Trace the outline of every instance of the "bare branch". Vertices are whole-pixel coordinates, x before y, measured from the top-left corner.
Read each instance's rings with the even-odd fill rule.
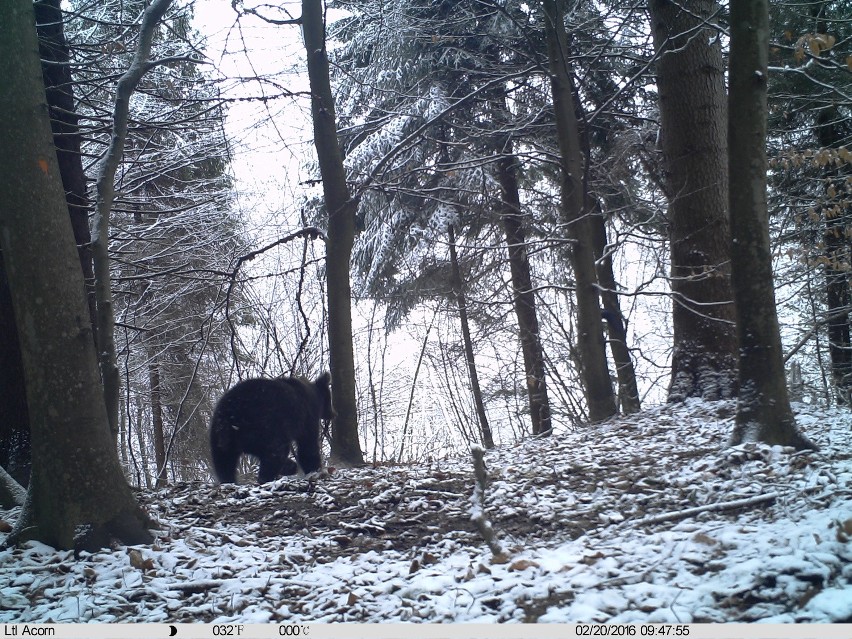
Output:
[[[110,214],[115,192],[114,180],[117,169],[122,159],[124,144],[128,127],[130,98],[142,76],[150,69],[149,60],[155,28],[170,6],[173,0],[155,0],[143,13],[139,36],[139,44],[130,67],[118,81],[113,117],[113,129],[109,148],[98,169],[96,207],[92,223],[93,227],[92,237],[98,321],[98,354],[110,427],[115,437],[118,432],[119,373],[116,362],[116,351],[114,337],[114,316],[109,264],[108,245]]]

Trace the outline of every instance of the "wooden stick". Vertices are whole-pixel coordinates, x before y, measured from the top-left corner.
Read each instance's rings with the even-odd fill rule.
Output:
[[[671,511],[649,516],[634,522],[637,525],[644,525],[658,523],[666,521],[684,519],[703,512],[727,510],[774,502],[778,495],[774,492],[726,502],[719,502],[678,511]],[[628,521],[624,523],[632,523]]]

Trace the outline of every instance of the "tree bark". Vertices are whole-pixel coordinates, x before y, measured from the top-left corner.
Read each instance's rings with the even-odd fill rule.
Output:
[[[850,305],[852,301],[848,269],[852,255],[848,231],[849,215],[845,213],[844,196],[829,197],[824,207],[825,217],[823,236],[827,327],[832,380],[837,403],[852,406],[852,331],[850,327]],[[821,148],[839,149],[848,143],[847,128],[844,124],[844,114],[833,104],[821,109],[816,118],[814,132]],[[827,16],[830,2],[816,2],[811,5],[810,10],[814,32],[823,34],[831,32]],[[829,164],[824,167],[825,181],[840,185],[850,180],[850,168],[848,162],[840,166]],[[839,212],[834,214],[828,212],[837,211],[835,204],[839,204]]]
[[[163,488],[166,484],[166,457],[161,389],[159,366],[156,359],[152,359],[149,364],[150,404],[152,419],[153,440],[156,469],[156,488]]]
[[[766,194],[766,169],[767,66],[769,45],[768,0],[731,0],[731,44],[729,74],[729,110],[738,114],[728,123],[732,276],[739,344],[739,395],[732,444],[748,441],[760,441],[775,445],[789,445],[803,450],[816,447],[798,432],[788,397],[774,292]]]
[[[26,500],[9,540],[16,541],[35,539],[56,547],[92,550],[108,544],[113,537],[127,543],[148,543],[152,538],[146,526],[148,520],[135,501],[122,473],[110,433],[98,374],[92,329],[85,298],[85,289],[52,137],[39,61],[33,6],[31,0],[8,0],[0,4],[0,110],[5,116],[4,126],[0,128],[0,171],[4,177],[0,184],[0,239],[16,318],[24,368],[32,438],[32,472]]]
[[[599,298],[594,252],[594,235],[588,215],[583,182],[583,156],[575,107],[573,81],[568,68],[569,51],[564,22],[563,0],[543,0],[544,18],[551,78],[551,82],[562,173],[561,194],[562,212],[572,244],[570,254],[576,285],[578,342],[577,347],[580,357],[580,372],[591,421],[601,421],[615,414],[617,407],[608,369]]]
[[[711,400],[736,396],[737,345],[730,279],[729,253],[730,235],[727,214],[728,187],[724,69],[719,32],[710,27],[718,7],[714,0],[694,0],[686,5],[670,0],[650,0],[649,5],[655,49],[658,53],[657,70],[665,190],[670,203],[669,212],[674,341],[669,401],[680,401],[692,396]]]
[[[832,215],[833,206],[841,197],[833,202],[826,202],[823,236],[826,301],[827,327],[832,376],[836,400],[841,404],[852,404],[852,340],[849,311],[851,300],[848,266],[852,257],[852,250],[847,230],[849,216],[843,213],[843,203],[838,207],[841,211]],[[847,139],[844,127],[837,124],[843,121],[843,116],[835,106],[824,108],[817,116],[815,130],[816,137],[821,147],[835,149],[843,147]],[[845,183],[850,177],[850,170],[847,164],[838,167],[830,164],[824,168],[826,183],[832,182],[836,185]]]
[[[0,249],[0,337],[0,378],[0,457],[0,463],[18,483],[24,486],[28,486],[31,464],[31,438],[27,405],[23,363],[19,341],[13,337],[18,334],[11,294],[8,283],[4,253]]]
[[[42,71],[58,162],[86,287],[88,305],[94,333],[97,338],[96,307],[91,239],[88,216],[89,204],[86,176],[82,165],[81,139],[74,97],[69,48],[64,31],[63,15],[60,8],[61,0],[39,0],[34,3],[39,41],[39,50],[42,61]]]
[[[513,153],[511,141],[507,141],[497,165],[498,180],[501,188],[501,218],[506,238],[512,284],[513,297],[524,363],[532,429],[533,435],[549,434],[551,430],[551,416],[547,391],[543,350],[541,343],[533,288],[520,200],[517,172],[519,168],[517,159]]]
[[[93,290],[93,271],[91,253],[91,236],[88,223],[88,203],[86,177],[83,170],[80,148],[81,139],[75,109],[68,45],[64,34],[63,21],[59,0],[42,0],[34,4],[43,77],[57,157],[81,265],[86,283],[90,317],[95,332],[96,311]],[[7,464],[9,472],[26,487],[29,477],[30,437],[24,386],[23,365],[17,340],[7,338],[0,346],[0,388],[5,389],[0,395],[0,451],[0,464]],[[0,335],[17,335],[5,274],[0,254]]]
[[[357,203],[350,195],[338,140],[334,105],[329,76],[329,66],[325,43],[325,29],[322,0],[302,0],[302,26],[307,58],[310,87],[314,139],[323,185],[325,205],[328,216],[328,235],[326,251],[326,272],[327,278],[329,351],[333,390],[333,402],[336,416],[333,422],[331,459],[335,464],[360,465],[364,463],[358,435],[354,357],[352,336],[350,262],[355,233],[355,217]]]
[[[591,218],[595,239],[595,253],[603,312],[608,328],[610,350],[615,364],[619,390],[618,396],[622,411],[626,414],[638,413],[641,408],[635,370],[627,343],[627,332],[624,318],[622,314],[617,290],[618,286],[614,275],[611,255],[607,251],[607,234],[603,216],[598,213]]]
[[[448,236],[452,276],[452,287],[458,307],[468,374],[479,426],[479,430],[482,444],[489,449],[494,447],[493,435],[487,417],[477,371],[473,346],[461,273],[457,254],[455,232],[451,223],[448,227]]]
[[[26,490],[0,465],[0,507],[8,509],[23,505],[26,497]]]

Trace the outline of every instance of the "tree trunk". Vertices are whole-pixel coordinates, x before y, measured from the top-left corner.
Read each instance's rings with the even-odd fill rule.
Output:
[[[97,304],[97,349],[110,431],[116,441],[118,436],[118,407],[120,399],[120,382],[114,337],[115,324],[109,262],[109,237],[110,215],[114,197],[114,178],[123,156],[124,144],[128,128],[130,99],[141,78],[152,67],[149,58],[155,30],[173,0],[154,0],[144,11],[139,32],[137,49],[127,71],[122,75],[117,84],[110,144],[98,170],[96,181],[97,194],[95,212],[92,223],[93,233],[92,243],[95,277],[95,292]]]
[[[137,395],[136,416],[136,422],[137,444],[140,455],[140,466],[144,480],[144,486],[150,489],[153,485],[149,468],[149,455],[150,445],[146,440],[143,426],[144,410],[144,403],[142,398]],[[143,484],[137,479],[139,486]]]
[[[179,339],[170,342],[172,354],[176,358],[164,371],[162,361],[157,361],[161,390],[161,401],[173,417],[172,421],[173,425],[171,435],[166,440],[164,428],[165,454],[166,463],[170,463],[178,468],[178,475],[173,475],[172,480],[192,481],[205,476],[199,472],[203,467],[209,466],[210,456],[208,425],[201,408],[205,403],[203,384],[200,380],[199,371],[201,364],[199,360],[193,361],[193,357],[199,357],[188,344]],[[163,480],[167,482],[167,477],[163,474]]]
[[[40,0],[34,3],[39,41],[39,50],[42,61],[42,71],[57,157],[85,283],[90,316],[96,338],[97,333],[91,234],[88,218],[89,205],[86,176],[82,165],[81,139],[75,105],[68,44],[64,32],[63,14],[60,9],[61,0]]]
[[[399,464],[403,462],[404,449],[413,405],[418,382],[419,375],[428,343],[429,337],[436,318],[434,313],[422,342],[417,361],[410,388],[406,411],[400,438],[400,445],[399,450],[396,456],[396,460]]]
[[[34,4],[43,77],[59,167],[81,264],[87,286],[90,318],[95,332],[95,302],[93,294],[93,276],[91,252],[91,236],[88,223],[88,203],[86,177],[83,171],[80,144],[81,139],[77,122],[70,69],[68,44],[65,38],[59,0],[43,0]],[[30,438],[24,386],[23,365],[17,340],[7,338],[0,346],[0,388],[5,389],[0,395],[0,451],[0,464],[6,464],[10,473],[26,487],[29,478]],[[17,335],[5,274],[0,254],[0,335]]]
[[[482,444],[489,449],[494,447],[493,437],[487,417],[475,362],[475,357],[471,335],[462,279],[458,261],[455,238],[454,226],[448,225],[448,236],[452,275],[452,286],[458,307],[468,374],[477,415],[481,440]]]
[[[325,44],[325,30],[322,0],[302,0],[302,25],[308,64],[314,136],[328,218],[328,237],[326,251],[330,367],[332,376],[334,409],[337,414],[333,422],[331,459],[337,464],[360,465],[364,463],[358,435],[354,357],[352,337],[350,271],[350,260],[354,240],[357,203],[350,196],[337,135],[335,112],[329,77],[329,66]]]
[[[0,465],[0,507],[7,509],[24,505],[27,491]]]
[[[19,484],[27,487],[30,474],[31,440],[23,364],[19,342],[15,337],[18,333],[6,271],[4,253],[0,249],[0,337],[0,403],[0,463]]]
[[[814,448],[813,444],[798,432],[788,397],[774,293],[766,195],[766,99],[769,26],[768,21],[768,0],[731,0],[731,33],[729,110],[738,114],[728,124],[732,277],[739,343],[739,393],[736,420],[732,438],[733,445],[748,441],[760,441],[775,445],[787,445],[802,449]]]
[[[156,488],[163,488],[166,484],[166,456],[164,430],[161,389],[159,367],[156,360],[152,359],[149,364],[150,402],[155,460],[156,468]]]
[[[627,342],[626,322],[621,312],[617,283],[613,270],[612,254],[608,247],[606,223],[600,204],[589,192],[588,186],[591,158],[591,148],[588,125],[581,110],[577,108],[577,116],[582,124],[582,145],[585,162],[583,181],[584,185],[585,209],[590,212],[589,221],[594,247],[594,254],[600,298],[603,307],[602,316],[606,321],[610,349],[615,366],[618,383],[618,403],[624,413],[629,414],[639,412],[641,408],[635,370]],[[578,105],[582,102],[574,86],[574,105]]]
[[[505,232],[512,282],[513,295],[525,368],[526,381],[533,435],[549,434],[551,430],[551,417],[546,384],[543,350],[540,339],[538,318],[535,305],[535,295],[533,291],[519,191],[517,173],[519,166],[512,149],[511,141],[507,141],[497,166],[498,178],[501,188],[501,218]]]
[[[147,519],[136,503],[123,476],[110,433],[98,373],[92,330],[85,298],[85,290],[52,138],[38,53],[33,6],[31,0],[7,0],[0,4],[0,110],[5,116],[4,126],[0,128],[0,171],[4,177],[0,184],[0,241],[9,282],[23,360],[32,439],[32,472],[27,497],[10,539],[16,541],[35,539],[56,547],[92,550],[107,545],[113,537],[127,543],[148,543],[152,538],[146,527]]]
[[[570,254],[576,285],[578,348],[580,359],[580,371],[591,421],[601,421],[617,413],[617,407],[608,370],[594,255],[594,234],[585,205],[586,200],[583,182],[583,156],[574,101],[573,81],[568,68],[569,51],[564,23],[563,0],[543,0],[545,16],[544,21],[547,43],[556,126],[563,175],[561,187],[562,213],[572,245]]]
[[[826,312],[828,320],[829,353],[831,361],[832,380],[835,388],[835,399],[842,404],[852,404],[852,338],[850,334],[850,306],[851,300],[848,266],[852,257],[848,232],[849,216],[844,213],[843,195],[825,203],[825,224],[823,232],[825,285],[826,289]],[[815,133],[821,147],[835,149],[843,147],[847,140],[844,126],[837,124],[843,122],[843,116],[835,106],[824,108],[817,116]],[[850,179],[849,165],[845,164],[841,166],[827,165],[824,169],[826,183],[843,184]],[[829,215],[834,204],[839,204],[839,214]]]
[[[626,325],[621,310],[617,291],[618,287],[614,274],[611,255],[607,251],[607,234],[603,216],[599,213],[591,217],[591,222],[595,236],[595,252],[597,271],[604,317],[607,323],[610,349],[616,368],[619,390],[618,396],[622,411],[626,414],[638,413],[641,408],[635,370],[627,343]]]
[[[689,396],[710,399],[730,398],[736,395],[737,344],[730,278],[729,256],[730,236],[727,214],[727,162],[725,85],[720,33],[704,22],[712,23],[718,8],[714,0],[695,0],[687,5],[669,0],[650,0],[649,5],[654,43],[658,53],[657,72],[665,187],[670,204],[669,211],[674,340],[669,401],[681,401]]]

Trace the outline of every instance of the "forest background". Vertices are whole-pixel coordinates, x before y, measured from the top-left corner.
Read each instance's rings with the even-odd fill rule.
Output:
[[[735,398],[740,392],[730,267],[726,72],[731,22],[727,7],[708,2],[550,3],[362,0],[328,3],[326,33],[337,130],[355,213],[351,263],[353,379],[359,454],[371,462],[416,461],[448,454],[463,444],[509,442],[670,400]],[[216,399],[238,379],[256,375],[319,374],[329,362],[326,243],[330,213],[309,131],[312,89],[305,76],[298,4],[206,2],[171,2],[153,33],[149,67],[129,100],[129,122],[108,227],[118,389],[114,438],[125,473],[136,486],[209,478],[206,427]],[[769,226],[774,281],[757,283],[775,292],[792,397],[816,403],[848,405],[852,371],[849,319],[850,78],[848,2],[775,3],[771,8],[768,86]],[[48,28],[61,25],[70,76],[57,86],[73,88],[73,103],[54,107],[54,123],[71,112],[78,127],[82,188],[65,188],[71,212],[88,219],[111,137],[118,82],[136,54],[144,3],[40,2],[54,13],[41,18],[42,59],[62,50]],[[5,366],[0,465],[26,484],[31,441],[21,416],[22,376]],[[568,101],[556,98],[560,72]]]

